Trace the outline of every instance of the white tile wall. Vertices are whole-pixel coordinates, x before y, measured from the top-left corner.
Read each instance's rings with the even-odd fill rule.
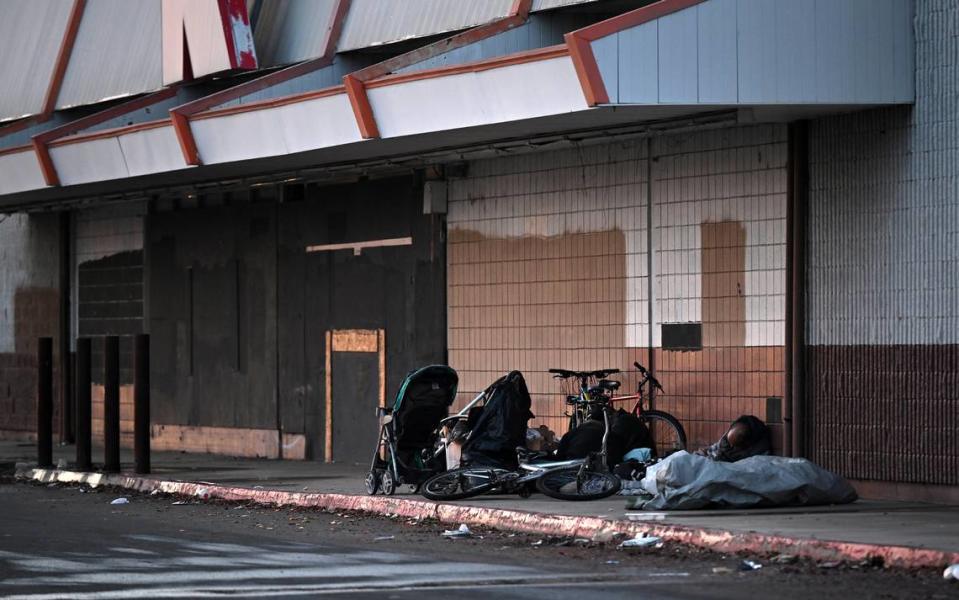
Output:
[[[959,344],[959,84],[959,4],[950,0],[918,1],[916,9],[916,106],[875,110],[813,121],[810,130],[810,184],[808,242],[807,342],[812,345]]]
[[[655,312],[657,322],[701,321],[701,223],[731,219],[745,224],[747,238],[745,287],[748,346],[775,346],[784,344],[786,169],[786,129],[782,126],[757,126],[666,136],[653,140],[653,161]],[[617,229],[625,232],[627,273],[625,338],[627,347],[644,347],[648,344],[646,184],[645,139],[625,143],[587,146],[569,150],[520,155],[471,163],[468,177],[450,182],[449,229],[470,230],[488,237],[552,236]],[[654,345],[659,346],[658,326],[654,330]]]

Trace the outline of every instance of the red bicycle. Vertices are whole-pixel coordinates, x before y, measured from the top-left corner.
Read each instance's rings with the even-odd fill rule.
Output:
[[[680,450],[687,450],[687,439],[685,431],[679,420],[669,413],[650,408],[655,390],[665,394],[661,383],[639,363],[634,361],[634,365],[642,376],[642,380],[638,384],[636,393],[625,396],[611,397],[611,403],[635,401],[630,412],[640,419],[650,432],[654,441],[656,456],[663,457]],[[650,387],[648,395],[644,393],[644,388],[648,383]]]

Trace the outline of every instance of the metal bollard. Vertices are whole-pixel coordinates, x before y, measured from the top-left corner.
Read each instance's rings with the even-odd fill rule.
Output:
[[[91,372],[91,340],[87,338],[77,338],[76,343],[76,377],[75,381],[76,389],[76,457],[77,469],[81,471],[92,471],[92,441]]]
[[[138,334],[135,339],[134,368],[134,440],[135,472],[139,474],[150,474],[150,340],[148,334]]]
[[[38,351],[37,356],[38,364],[37,403],[37,464],[39,468],[53,467],[52,446],[52,427],[53,395],[52,385],[53,371],[52,367],[53,353],[53,340],[49,337],[38,338]]]
[[[119,338],[115,336],[105,336],[104,342],[104,472],[120,472],[120,416],[119,393]]]

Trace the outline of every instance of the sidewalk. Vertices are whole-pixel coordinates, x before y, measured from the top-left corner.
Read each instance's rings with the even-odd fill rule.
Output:
[[[486,496],[454,503],[437,504],[410,493],[405,485],[394,497],[364,495],[365,466],[237,458],[181,453],[153,453],[153,473],[147,476],[132,476],[132,455],[126,449],[122,455],[125,474],[108,476],[71,472],[74,447],[55,447],[54,462],[62,458],[69,464],[65,470],[32,470],[36,458],[34,443],[0,441],[0,463],[29,463],[18,468],[18,476],[43,481],[73,481],[194,495],[198,492],[225,499],[374,512],[435,519],[454,524],[462,522],[544,534],[583,537],[607,536],[613,532],[629,535],[644,532],[674,541],[726,552],[748,552],[756,554],[792,554],[824,561],[839,560],[856,561],[879,556],[888,564],[909,567],[938,567],[959,562],[959,507],[927,504],[860,500],[851,506],[711,511],[678,511],[654,513],[626,510],[623,496],[589,502],[565,502],[536,495],[526,500],[516,496]],[[103,454],[94,449],[95,463]]]

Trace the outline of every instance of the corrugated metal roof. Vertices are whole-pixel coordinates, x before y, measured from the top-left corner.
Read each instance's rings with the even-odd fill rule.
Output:
[[[338,47],[341,52],[469,28],[507,16],[514,0],[352,0]]]
[[[0,4],[3,16],[0,20],[0,79],[3,83],[4,93],[0,94],[0,120],[41,113],[44,99],[73,3],[63,0],[3,0]]]
[[[599,0],[533,0],[531,7],[531,12],[535,12],[554,9],[567,6],[597,2]]]
[[[289,64],[322,56],[324,52],[324,43],[337,0],[262,0],[254,35],[256,50],[261,67]]]
[[[107,99],[132,95],[162,88],[161,0],[87,0],[83,16],[57,103],[57,109],[94,103]]]

